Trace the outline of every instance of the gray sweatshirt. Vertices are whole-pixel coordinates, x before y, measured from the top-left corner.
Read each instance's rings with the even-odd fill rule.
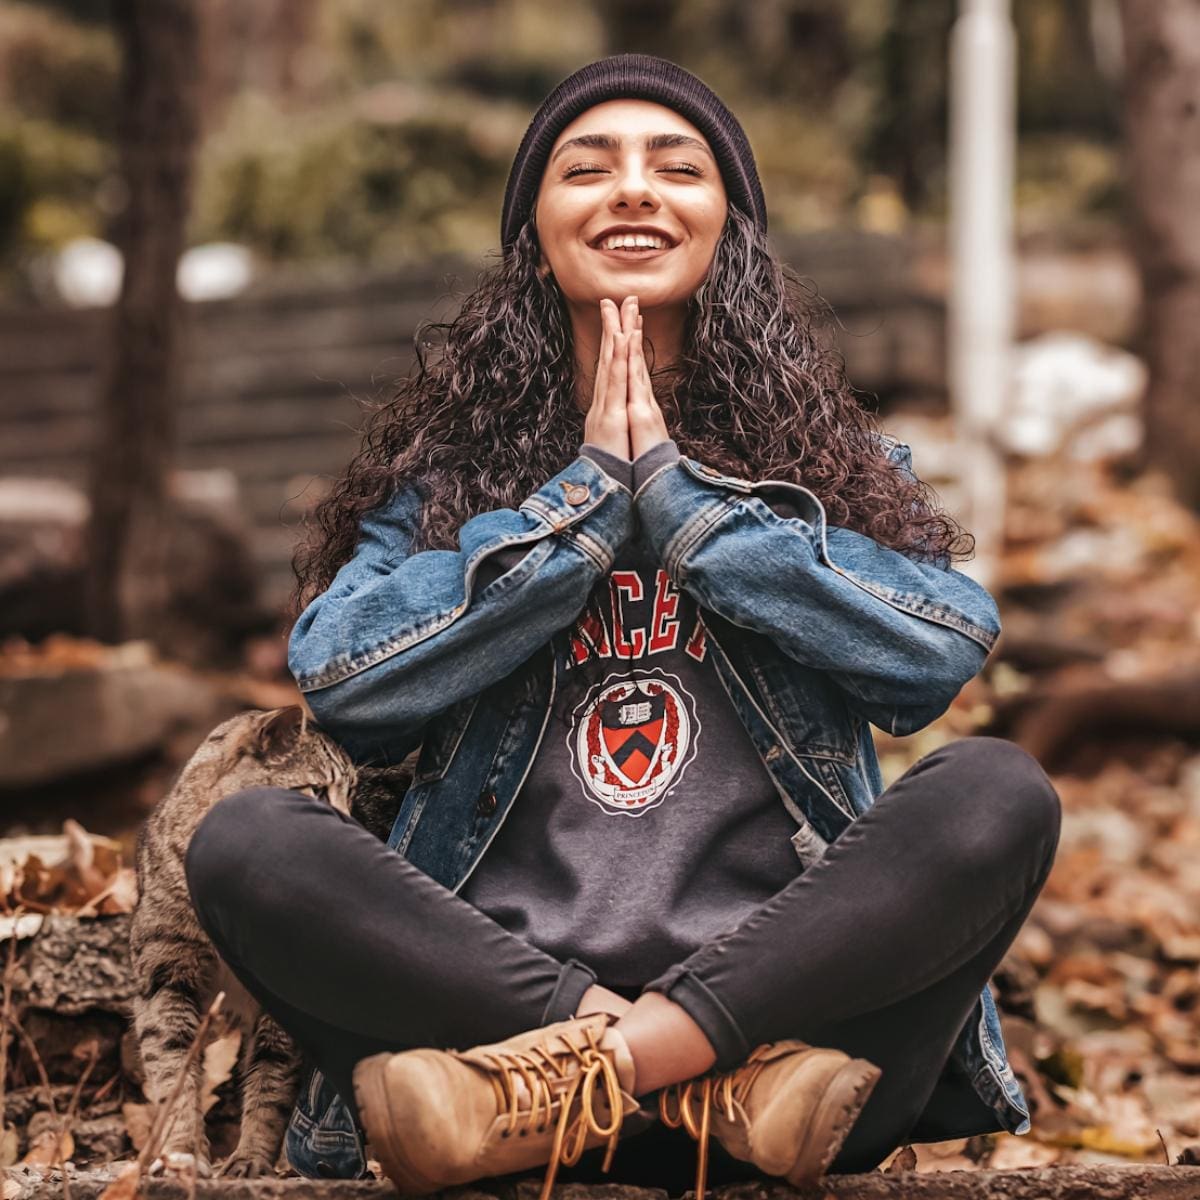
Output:
[[[693,597],[673,585],[639,532],[626,543],[573,625],[555,638],[558,667],[554,710],[523,787],[495,839],[460,894],[509,930],[562,960],[574,957],[588,964],[607,986],[639,987],[710,939],[738,923],[796,876],[801,865],[788,840],[797,831],[710,662],[705,628]],[[653,447],[632,464],[589,444],[581,451],[634,490],[657,469],[680,456],[673,440]],[[518,547],[508,566],[526,550]]]

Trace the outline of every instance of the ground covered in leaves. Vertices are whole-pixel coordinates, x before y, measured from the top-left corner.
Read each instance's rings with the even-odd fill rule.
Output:
[[[1102,464],[1057,459],[1017,464],[1010,468],[1006,550],[992,590],[1000,602],[1005,633],[987,666],[937,723],[905,740],[876,735],[887,781],[943,742],[976,733],[1012,738],[1038,756],[1064,800],[1064,825],[1058,858],[1045,892],[995,981],[1013,1062],[1032,1106],[1034,1132],[903,1148],[876,1174],[877,1184],[850,1193],[836,1180],[826,1194],[873,1196],[1199,1196],[1200,1129],[1200,525],[1152,480],[1124,480]],[[43,913],[71,913],[96,922],[129,911],[136,900],[128,853],[134,822],[90,834],[88,784],[76,782],[75,820],[47,839],[36,815],[25,806],[0,839],[0,950],[8,960],[0,1052],[3,1123],[0,1127],[0,1200],[24,1199],[34,1177],[44,1180],[65,1160],[80,1168],[145,1156],[155,1116],[139,1092],[136,1056],[120,1027],[85,1006],[67,1027],[13,996],[14,980]],[[205,1060],[216,1147],[235,1118],[232,1073],[237,1035],[219,1030]],[[103,656],[104,649],[60,642],[50,649],[10,646],[0,655],[0,675],[71,669],[53,656]],[[128,781],[138,816],[162,789],[170,761]],[[287,703],[296,694],[283,682],[259,685],[251,704]],[[1052,1177],[1021,1171],[1025,1184],[1000,1184],[997,1170],[1070,1167]],[[919,1177],[956,1171],[935,1194]],[[79,1177],[78,1195],[93,1197],[104,1189]],[[1112,1170],[1156,1164],[1150,1175]]]

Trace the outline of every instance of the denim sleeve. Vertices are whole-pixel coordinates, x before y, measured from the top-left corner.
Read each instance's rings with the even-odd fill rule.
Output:
[[[481,563],[476,576],[476,585],[482,588],[517,565],[533,549],[534,545],[519,545],[509,549],[498,551]],[[633,479],[632,464],[592,443],[584,443],[580,449],[580,454],[594,462],[608,475],[622,484],[628,491],[633,492]]]
[[[738,480],[682,456],[644,479],[635,492],[635,506],[647,537],[672,580],[704,605],[734,624],[767,635],[791,660],[827,672],[841,686],[851,710],[897,737],[917,731],[945,711],[966,682],[980,670],[1001,633],[996,602],[982,585],[944,563],[919,562],[853,530],[828,525],[823,505],[812,491],[785,480]],[[911,474],[911,451],[905,443],[889,446],[890,461]]]
[[[317,720],[354,755],[394,757],[435,714],[506,676],[574,619],[632,531],[632,496],[629,490],[582,454],[514,509],[502,508],[476,514],[459,529],[459,549],[411,552],[421,501],[415,487],[405,487],[362,519],[356,550],[328,586],[300,615],[288,639],[288,665]],[[528,550],[512,567],[480,584],[480,568],[493,557],[521,547]]]

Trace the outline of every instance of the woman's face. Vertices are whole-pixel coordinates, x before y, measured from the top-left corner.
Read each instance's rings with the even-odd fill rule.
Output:
[[[658,308],[683,308],[707,274],[727,213],[726,191],[708,142],[696,127],[669,107],[643,100],[621,99],[600,103],[581,114],[560,133],[550,154],[535,204],[535,223],[543,257],[569,304],[578,310],[594,310],[605,296],[619,304],[627,295],[636,295],[643,313]],[[664,236],[668,244],[646,249],[607,249],[605,234],[621,227]]]

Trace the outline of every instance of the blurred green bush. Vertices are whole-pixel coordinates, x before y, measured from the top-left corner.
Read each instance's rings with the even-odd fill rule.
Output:
[[[202,143],[197,160],[190,241],[238,240],[270,259],[406,260],[441,251],[474,256],[497,248],[499,210],[510,160],[535,105],[558,80],[582,63],[621,48],[649,49],[694,69],[726,99],[751,134],[775,229],[784,232],[850,224],[884,231],[945,216],[946,38],[957,8],[953,0],[755,0],[557,0],[338,0],[200,0],[207,58]],[[11,285],[29,256],[82,234],[106,237],[125,200],[114,140],[120,54],[103,5],[85,0],[8,0],[0,14],[0,286]],[[1023,228],[1047,229],[1115,215],[1121,203],[1116,90],[1102,75],[1087,4],[1069,0],[1013,0],[1019,47],[1022,136],[1018,151],[1018,214]]]

